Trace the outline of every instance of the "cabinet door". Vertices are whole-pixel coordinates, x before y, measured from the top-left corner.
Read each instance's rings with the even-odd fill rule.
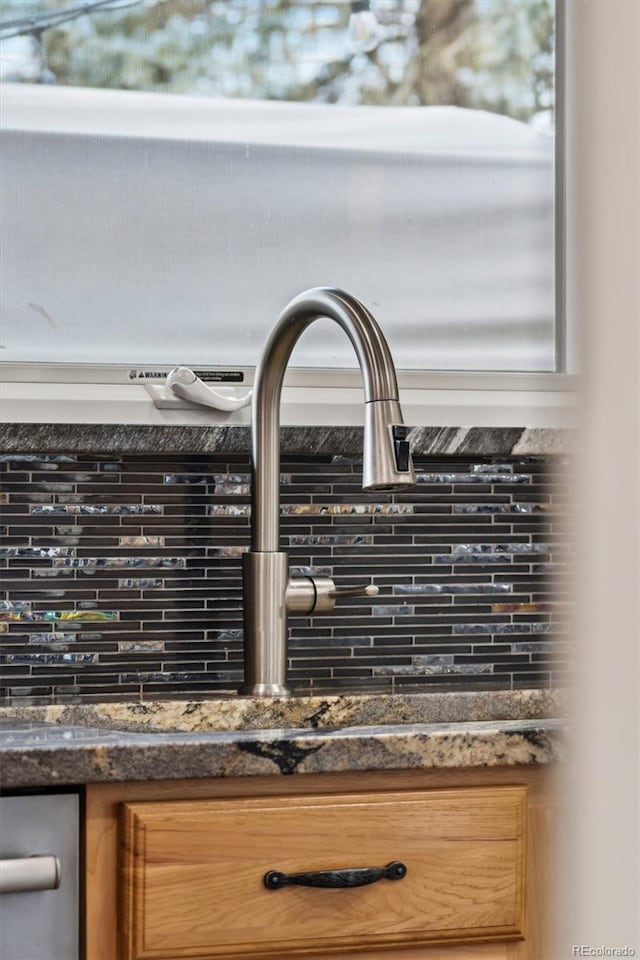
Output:
[[[524,927],[524,835],[526,788],[522,786],[381,793],[133,803],[122,804],[121,884],[121,948],[123,960],[214,960],[218,958],[281,958],[306,953],[327,954],[359,949],[522,938]],[[263,879],[272,870],[286,875],[381,867],[398,860],[407,867],[403,879],[383,879],[365,886],[333,888],[290,885],[268,890]]]

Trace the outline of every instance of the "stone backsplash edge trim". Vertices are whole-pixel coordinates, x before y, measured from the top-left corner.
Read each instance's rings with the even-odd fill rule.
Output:
[[[167,426],[149,425],[0,423],[0,450],[4,453],[137,453],[233,453],[244,454],[249,451],[250,438],[248,426]],[[514,427],[454,427],[430,426],[410,428],[409,438],[414,455],[442,455],[548,456],[569,454],[575,451],[575,431],[570,429]],[[346,449],[360,449],[362,445],[362,427],[332,427],[281,427],[281,450],[283,454],[340,454]]]
[[[511,691],[502,690],[440,693],[435,691],[417,694],[349,694],[268,699],[216,696],[206,699],[165,700],[96,704],[33,706],[0,706],[0,722],[42,722],[139,732],[160,731],[200,732],[282,728],[333,729],[349,726],[420,723],[473,722],[562,718],[570,715],[570,696],[567,690],[541,689],[523,689]]]

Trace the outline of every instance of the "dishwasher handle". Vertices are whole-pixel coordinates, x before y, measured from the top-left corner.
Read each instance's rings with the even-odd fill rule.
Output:
[[[59,857],[49,855],[34,855],[28,857],[0,860],[0,894],[24,893],[59,889],[61,880],[61,870]]]

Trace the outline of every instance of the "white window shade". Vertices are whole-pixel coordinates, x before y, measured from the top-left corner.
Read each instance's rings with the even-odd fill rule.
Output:
[[[555,367],[554,308],[554,142],[549,136],[503,116],[449,107],[352,107],[210,99],[94,90],[36,87],[2,85],[3,161],[3,212],[1,220],[3,360],[28,362],[253,366],[270,328],[287,301],[308,286],[340,286],[355,294],[372,310],[388,337],[399,370],[553,371]],[[297,366],[354,367],[353,350],[329,321],[306,333],[292,358]]]

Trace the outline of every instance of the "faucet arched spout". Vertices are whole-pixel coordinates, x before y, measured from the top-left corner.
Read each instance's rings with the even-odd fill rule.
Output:
[[[289,694],[286,682],[287,613],[307,615],[332,610],[338,596],[373,595],[374,586],[338,589],[330,578],[289,579],[287,554],[279,549],[280,400],[285,372],[293,348],[304,330],[315,320],[324,316],[337,322],[347,334],[355,350],[362,374],[365,400],[365,420],[363,454],[363,488],[368,489],[401,489],[416,483],[399,402],[395,370],[387,342],[375,319],[357,299],[343,291],[318,287],[300,295],[288,304],[269,336],[255,375],[252,409],[252,517],[251,550],[243,556],[245,677],[241,692],[261,696],[280,696]]]
[[[321,317],[331,318],[345,331],[354,348],[362,374],[366,408],[363,453],[363,488],[368,489],[391,489],[415,484],[415,479],[408,452],[405,437],[394,436],[393,429],[402,427],[403,421],[398,399],[398,390],[395,369],[387,342],[378,324],[366,307],[350,294],[332,288],[314,288],[293,299],[284,310],[269,336],[256,372],[253,396],[252,421],[252,550],[263,552],[279,550],[279,461],[280,401],[284,377],[291,353],[300,336],[311,323]]]

